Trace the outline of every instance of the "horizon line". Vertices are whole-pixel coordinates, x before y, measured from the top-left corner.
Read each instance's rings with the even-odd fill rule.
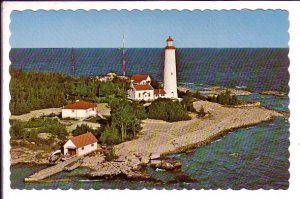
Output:
[[[122,47],[11,47],[11,49],[65,49],[73,49],[71,48],[78,49],[82,48],[91,49],[122,49]],[[287,47],[176,47],[176,49],[193,49],[198,48],[196,49],[203,48],[210,49],[208,48],[217,49],[229,49],[236,48],[234,49],[245,48],[243,49],[247,48],[249,49],[254,48],[283,48],[288,49],[289,47],[289,46]],[[146,49],[144,48],[153,49],[163,49],[166,47],[128,47],[124,49]]]

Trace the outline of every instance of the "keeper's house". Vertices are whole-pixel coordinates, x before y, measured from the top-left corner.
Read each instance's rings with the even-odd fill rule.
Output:
[[[87,133],[77,136],[71,138],[64,144],[63,149],[63,153],[65,157],[71,157],[83,155],[91,152],[97,149],[97,141],[96,137],[90,132],[87,132]]]
[[[92,116],[96,116],[96,110],[97,104],[83,101],[77,101],[77,102],[70,104],[67,105],[62,108],[62,118],[67,118],[84,119]]]
[[[135,100],[140,101],[138,100],[150,101],[154,100],[154,88],[150,85],[151,83],[151,79],[149,75],[136,74],[131,76],[131,82],[130,87],[131,87],[128,91],[128,95],[129,99]]]

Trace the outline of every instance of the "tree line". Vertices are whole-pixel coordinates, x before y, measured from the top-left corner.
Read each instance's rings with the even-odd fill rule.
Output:
[[[108,102],[109,98],[117,95],[117,97],[121,96],[125,96],[129,87],[129,81],[118,79],[117,77],[110,82],[100,82],[88,77],[84,77],[76,78],[55,73],[25,72],[15,69],[11,69],[10,72],[11,75],[10,88],[11,99],[10,104],[10,110],[13,115],[18,115],[27,113],[33,110],[49,108],[54,108],[61,107],[67,103],[77,100],[85,100],[95,102],[103,101]]]

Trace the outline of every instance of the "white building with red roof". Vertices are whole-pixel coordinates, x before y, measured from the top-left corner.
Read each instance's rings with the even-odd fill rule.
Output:
[[[71,138],[64,144],[63,149],[63,154],[65,157],[65,159],[72,157],[77,156],[83,155],[91,152],[97,149],[97,144],[98,140],[97,139],[91,132],[87,132],[87,133],[77,136]]]
[[[133,84],[132,83],[131,88],[128,92],[129,99],[136,100],[152,101],[154,98],[154,88],[149,84]]]
[[[62,118],[68,118],[83,119],[94,116],[96,116],[97,112],[96,111],[97,104],[84,101],[76,101],[76,102],[71,104],[65,105],[62,109]]]
[[[158,89],[154,89],[154,95],[155,99],[160,98],[158,97],[164,98],[166,93],[164,90],[165,89],[160,88]]]
[[[162,88],[158,89],[154,89],[151,85],[151,79],[149,75],[136,74],[131,76],[131,88],[128,92],[129,99],[136,100],[152,101],[160,97],[165,97],[166,92]]]

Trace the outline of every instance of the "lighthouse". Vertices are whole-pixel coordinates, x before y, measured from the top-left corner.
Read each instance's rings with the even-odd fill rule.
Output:
[[[168,98],[178,98],[177,89],[177,84],[176,65],[176,60],[175,51],[176,49],[174,45],[173,44],[173,40],[170,35],[169,38],[165,41],[167,42],[167,46],[165,48],[165,52],[164,71],[164,91],[166,92],[165,97]]]

